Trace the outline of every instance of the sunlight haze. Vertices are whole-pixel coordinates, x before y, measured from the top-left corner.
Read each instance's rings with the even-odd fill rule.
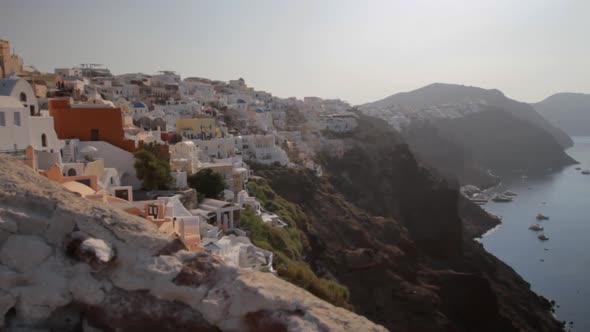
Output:
[[[355,104],[369,102],[397,92],[412,90],[434,82],[454,83],[500,89],[509,97],[528,102],[535,102],[559,91],[590,92],[590,45],[588,41],[590,1],[527,1],[199,1],[63,1],[1,0],[0,38],[11,40],[16,52],[41,70],[51,71],[56,67],[71,67],[83,62],[102,63],[114,73],[141,72],[152,74],[161,69],[175,70],[184,77],[195,76],[226,80],[244,77],[247,83],[282,97],[318,96],[325,98],[341,98]]]

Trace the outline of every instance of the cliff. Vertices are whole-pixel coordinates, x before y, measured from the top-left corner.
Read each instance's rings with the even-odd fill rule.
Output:
[[[536,110],[550,122],[563,130],[568,134],[572,136],[590,136],[590,129],[588,125],[590,122],[590,94],[574,93],[559,93],[553,95],[538,103],[531,104]]]
[[[412,91],[393,95],[382,100],[360,106],[361,110],[366,114],[384,119],[401,132],[415,154],[438,171],[457,180],[462,184],[474,184],[481,187],[488,187],[497,183],[499,179],[490,174],[490,169],[494,174],[502,175],[518,172],[544,172],[549,168],[556,168],[575,163],[563,150],[573,144],[568,135],[547,121],[529,105],[508,98],[498,90],[488,90],[475,87],[437,83]]]
[[[0,155],[0,325],[7,331],[39,329],[57,331],[188,331],[327,331],[385,331],[385,329],[347,310],[330,305],[307,292],[268,273],[241,270],[229,266],[218,257],[202,253],[185,251],[180,242],[161,233],[146,220],[85,200],[38,175],[18,161]]]
[[[277,167],[259,167],[255,173],[264,179],[256,181],[258,186],[267,186],[268,195],[286,200],[305,213],[307,222],[297,226],[307,238],[306,260],[318,274],[332,277],[349,289],[349,300],[355,311],[395,331],[561,331],[563,326],[551,316],[549,302],[531,291],[529,285],[509,267],[488,253],[472,238],[499,224],[478,207],[460,197],[456,188],[432,173],[417,162],[404,141],[381,120],[361,116],[358,130],[344,138],[349,149],[341,159],[323,156],[326,176],[319,178],[307,170]],[[266,208],[273,210],[272,203]]]

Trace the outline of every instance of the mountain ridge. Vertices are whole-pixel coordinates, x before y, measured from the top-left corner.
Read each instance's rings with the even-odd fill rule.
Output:
[[[590,135],[590,127],[586,124],[590,123],[590,94],[566,92],[560,92],[552,95],[539,102],[531,104],[539,113],[556,126],[560,128],[570,135],[575,136],[586,136]]]
[[[463,184],[471,184],[486,188],[499,183],[500,179],[497,175],[510,175],[515,172],[526,172],[537,173],[559,168],[576,162],[563,151],[574,143],[568,135],[551,124],[530,105],[507,98],[500,90],[444,83],[434,83],[413,91],[395,94],[375,102],[359,106],[360,111],[365,114],[383,119],[400,132],[415,154],[433,168]],[[519,158],[513,158],[516,151]]]

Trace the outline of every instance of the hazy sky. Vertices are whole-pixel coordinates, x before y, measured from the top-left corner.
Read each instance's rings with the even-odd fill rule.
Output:
[[[150,74],[163,69],[178,71],[183,76],[197,76],[225,80],[243,77],[247,84],[282,97],[313,95],[328,98],[338,97],[355,104],[379,99],[393,93],[410,90],[435,82],[458,83],[502,90],[510,97],[527,102],[538,101],[555,92],[568,91],[590,93],[590,0],[437,0],[427,1],[405,0],[362,1],[334,0],[251,0],[235,1],[107,0],[77,1],[55,0],[0,0],[0,38],[10,40],[25,62],[49,72],[56,67],[69,67],[84,63],[100,63],[109,67],[113,73],[142,72]]]

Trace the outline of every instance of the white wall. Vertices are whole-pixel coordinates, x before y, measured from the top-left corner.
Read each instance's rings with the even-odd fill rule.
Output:
[[[137,178],[133,163],[135,162],[133,154],[125,150],[119,148],[106,142],[100,141],[79,141],[79,150],[81,150],[88,145],[96,147],[98,151],[91,154],[95,157],[104,159],[105,167],[115,168],[120,176],[121,186],[132,186],[134,190],[142,188],[142,182]]]
[[[23,107],[19,108],[13,107],[2,107],[0,110],[4,117],[4,126],[0,126],[0,150],[24,150],[30,143],[28,124],[28,111]],[[15,113],[20,114],[21,124],[20,126],[15,126],[14,123]]]
[[[16,83],[13,87],[9,94],[5,95],[16,98],[27,110],[27,114],[31,115],[31,107],[33,114],[37,114],[39,110],[38,101],[36,97],[33,89],[29,83],[23,79],[18,79]],[[21,93],[24,93],[26,101],[21,101]],[[2,81],[10,81],[13,79],[7,79],[5,80],[0,80],[0,84],[2,84]]]

